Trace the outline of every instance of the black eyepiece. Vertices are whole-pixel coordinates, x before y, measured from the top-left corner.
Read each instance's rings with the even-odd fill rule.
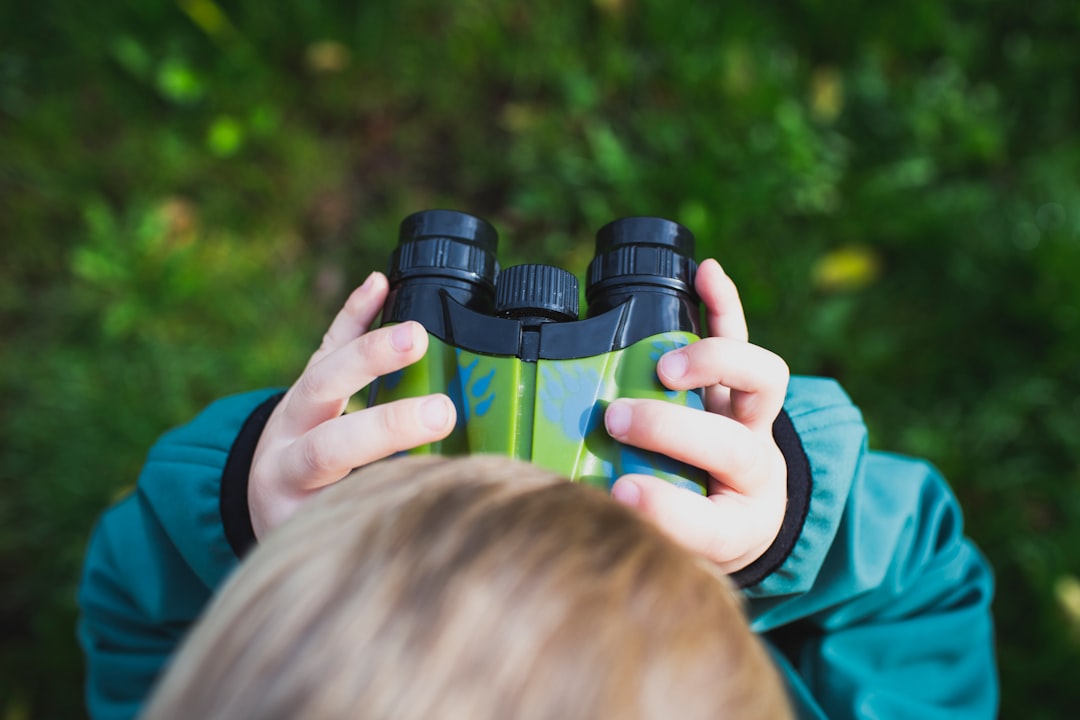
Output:
[[[693,286],[697,265],[694,259],[694,236],[689,230],[674,221],[653,217],[632,217],[617,220],[601,228],[596,235],[596,254],[589,266],[586,293],[589,317],[603,313],[635,296],[646,294],[672,328],[697,332],[700,324],[697,308],[698,299]],[[675,315],[679,322],[672,326],[670,322]]]
[[[466,307],[482,312],[490,312],[494,306],[494,280],[499,268],[496,257],[497,235],[493,227],[481,218],[461,212],[444,210],[427,210],[410,215],[402,221],[399,234],[399,243],[391,256],[388,274],[390,290],[383,312],[383,322],[418,319],[433,331],[443,325],[442,310],[444,297],[449,297]]]
[[[389,276],[391,285],[409,277],[431,277],[454,278],[478,283],[492,290],[497,269],[496,253],[497,247],[497,235],[493,227],[483,219],[462,212],[442,210],[430,210],[412,214],[401,222],[398,245],[391,258]]]

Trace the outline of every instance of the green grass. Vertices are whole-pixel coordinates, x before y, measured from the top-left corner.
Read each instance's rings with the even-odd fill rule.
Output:
[[[596,228],[621,214],[658,214],[682,221],[698,235],[700,256],[717,256],[741,287],[755,341],[781,353],[798,373],[838,376],[866,413],[875,446],[928,457],[946,472],[966,508],[969,530],[999,573],[997,612],[1005,717],[1054,718],[1070,715],[1080,697],[1071,676],[1080,656],[1080,459],[1078,358],[1080,354],[1080,136],[1078,13],[1053,0],[864,5],[806,0],[775,9],[750,3],[679,6],[654,0],[529,4],[492,0],[268,5],[251,1],[130,2],[0,6],[0,301],[0,632],[0,718],[79,716],[81,659],[73,639],[74,589],[86,537],[99,511],[132,484],[153,438],[220,395],[292,380],[349,288],[385,264],[401,217],[426,207],[453,207],[485,215],[502,233],[502,262],[554,262],[582,274]]]

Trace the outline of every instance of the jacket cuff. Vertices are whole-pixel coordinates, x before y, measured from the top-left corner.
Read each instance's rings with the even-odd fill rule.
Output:
[[[753,601],[805,592],[812,587],[836,535],[853,482],[860,475],[866,451],[866,429],[860,413],[836,382],[819,378],[792,376],[784,408],[793,430],[794,439],[801,446],[812,482],[807,482],[808,503],[793,546],[788,548],[782,563],[753,584],[744,587],[744,593]],[[803,459],[785,449],[785,458],[790,463],[802,464]],[[784,443],[780,431],[777,435],[778,446]],[[758,603],[753,612],[760,612],[764,606]],[[788,515],[794,514],[789,506]]]
[[[793,551],[801,534],[809,509],[813,486],[813,480],[808,458],[793,424],[786,412],[782,411],[773,424],[773,436],[786,461],[787,471],[787,503],[781,527],[776,538],[763,555],[746,567],[729,575],[733,582],[741,589],[755,585],[781,567]]]
[[[248,502],[248,482],[254,453],[264,428],[271,414],[285,394],[280,393],[270,397],[262,403],[249,415],[231,447],[222,476],[220,495],[220,511],[225,537],[238,558],[242,558],[256,543]]]

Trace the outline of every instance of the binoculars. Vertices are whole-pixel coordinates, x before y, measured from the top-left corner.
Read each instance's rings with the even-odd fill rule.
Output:
[[[491,453],[527,460],[573,479],[606,489],[627,472],[651,474],[703,495],[707,486],[705,472],[662,455],[619,443],[608,435],[602,423],[607,404],[619,397],[658,399],[702,409],[703,391],[673,391],[660,384],[655,367],[662,354],[695,341],[700,337],[700,304],[694,289],[694,236],[676,222],[647,216],[618,219],[599,229],[585,288],[587,315],[579,320],[579,282],[572,273],[552,265],[528,264],[500,268],[496,255],[498,238],[493,226],[481,218],[457,211],[429,210],[409,215],[401,224],[398,244],[389,261],[389,293],[383,309],[382,324],[417,320],[429,334],[429,350],[418,363],[375,380],[369,388],[368,406],[436,392],[447,393],[457,408],[457,424],[449,437],[411,451],[424,454],[456,455]]]

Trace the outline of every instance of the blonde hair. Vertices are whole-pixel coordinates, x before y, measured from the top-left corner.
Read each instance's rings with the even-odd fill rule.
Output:
[[[675,544],[639,516],[591,488],[570,482],[534,466],[499,457],[411,458],[376,463],[323,492],[254,551],[218,595],[187,640],[147,708],[144,718],[371,720],[456,719],[686,718],[790,718],[780,677],[759,640],[750,632],[735,592],[710,565]]]

